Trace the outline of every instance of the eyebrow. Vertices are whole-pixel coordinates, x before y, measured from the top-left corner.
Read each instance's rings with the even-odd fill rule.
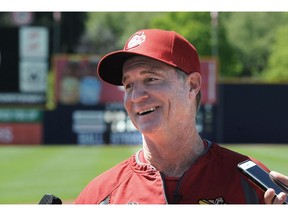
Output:
[[[147,71],[148,70],[142,71],[141,70],[140,75],[150,74],[155,75],[163,76],[161,72],[159,71],[157,71],[153,70],[155,67],[153,67],[152,70]],[[128,78],[129,80],[130,75],[125,75],[127,76],[123,75],[122,82],[123,84]]]

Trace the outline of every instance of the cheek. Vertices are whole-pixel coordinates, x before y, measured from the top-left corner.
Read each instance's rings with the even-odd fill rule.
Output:
[[[131,103],[128,102],[131,100],[128,99],[126,95],[124,97],[124,107],[129,114],[129,109],[130,111],[129,107],[131,107]]]
[[[189,98],[189,94],[187,94],[184,92],[178,92],[180,93],[176,94],[173,96],[173,100],[171,100],[171,107],[177,115],[185,114],[186,113],[191,111],[190,106],[191,108],[191,99]]]
[[[125,96],[124,97],[124,102],[123,100],[124,107],[131,120],[133,120],[134,117],[132,116],[134,115],[132,109],[133,103],[129,97]]]
[[[177,89],[174,90],[174,98],[173,96],[174,100],[175,100],[182,104],[187,103],[189,103],[190,94],[189,90],[188,90],[181,88],[177,91]]]

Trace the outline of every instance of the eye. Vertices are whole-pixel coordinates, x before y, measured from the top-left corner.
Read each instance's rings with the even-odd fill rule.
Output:
[[[128,84],[124,84],[124,89],[126,90],[130,90],[128,89],[132,88],[133,84],[131,83],[126,83]]]
[[[148,78],[147,81],[150,82],[157,81],[159,79],[152,77],[154,78],[150,77],[152,78]]]

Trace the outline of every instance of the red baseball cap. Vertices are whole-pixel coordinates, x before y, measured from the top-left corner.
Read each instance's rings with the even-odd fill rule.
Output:
[[[144,29],[138,31],[131,36],[124,46],[123,50],[112,52],[104,56],[99,62],[97,69],[97,73],[102,80],[111,84],[121,86],[122,84],[122,70],[124,62],[129,58],[138,55],[148,57],[155,59],[182,70],[186,73],[189,74],[193,72],[200,72],[200,65],[197,51],[193,45],[187,41],[184,37],[173,31],[169,31],[156,29]]]

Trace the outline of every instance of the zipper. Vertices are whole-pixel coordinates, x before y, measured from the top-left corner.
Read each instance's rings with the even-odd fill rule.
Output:
[[[186,173],[187,172],[185,172],[178,181],[177,184],[175,191],[173,193],[173,199],[172,204],[176,204],[180,202],[179,201],[183,198],[183,195],[179,193],[180,186],[183,179]]]
[[[163,174],[160,172],[161,179],[163,184],[164,196],[166,204],[175,204],[179,203],[179,202],[183,197],[183,195],[179,193],[180,186],[184,176],[185,176],[186,172],[184,173],[178,181],[176,187],[175,191],[173,193],[173,199],[172,203],[168,203],[167,197],[166,194],[166,187],[165,178],[164,174]]]

